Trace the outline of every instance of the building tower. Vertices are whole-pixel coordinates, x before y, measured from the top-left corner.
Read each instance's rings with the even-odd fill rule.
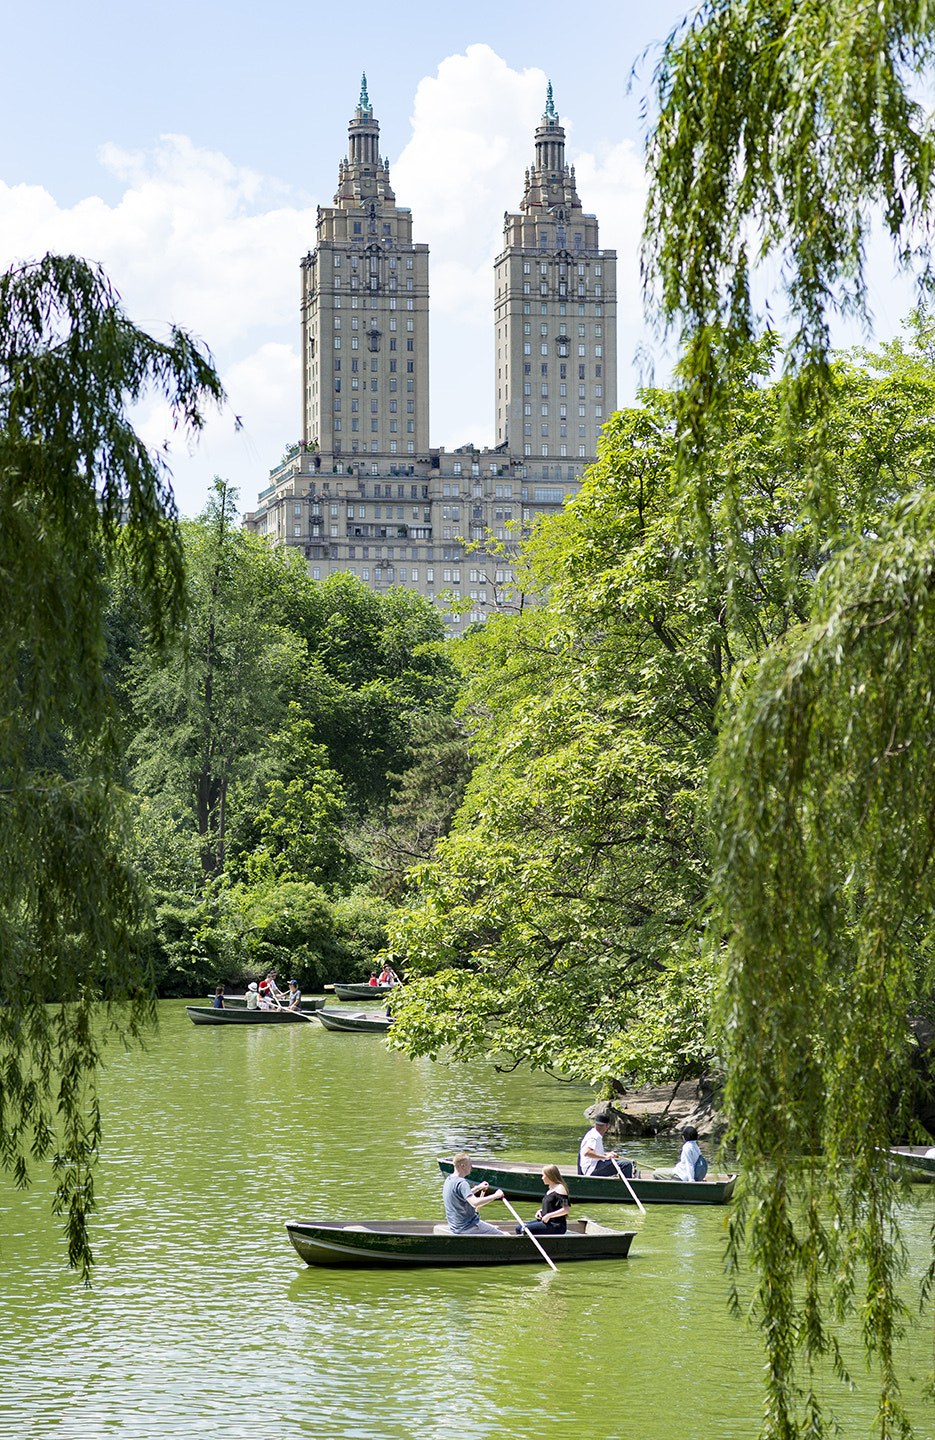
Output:
[[[429,453],[429,391],[428,246],[413,243],[411,210],[397,206],[390,182],[389,163],[379,155],[379,125],[373,115],[364,74],[356,112],[349,124],[348,155],[340,164],[333,207],[318,207],[316,249],[302,261],[303,446],[318,453],[327,471],[338,456],[343,466],[354,457],[377,457],[395,465]]]
[[[565,133],[554,105],[550,81],[545,110],[535,134],[535,164],[526,171],[524,195],[517,213],[504,216],[504,249],[495,262],[495,406],[497,446],[524,461],[530,477],[565,482],[578,479],[585,466],[593,461],[602,425],[616,407],[616,252],[600,250],[597,217],[584,213],[576,190],[575,171],[564,162]]]

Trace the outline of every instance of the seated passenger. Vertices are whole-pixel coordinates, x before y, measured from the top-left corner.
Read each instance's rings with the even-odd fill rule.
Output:
[[[707,1163],[704,1159],[697,1144],[698,1132],[694,1126],[686,1125],[682,1131],[683,1144],[678,1164],[674,1167],[654,1170],[654,1177],[660,1179],[668,1179],[692,1182],[703,1180],[707,1169]]]
[[[534,1220],[515,1227],[516,1233],[520,1234],[524,1229],[537,1234],[549,1234],[566,1233],[571,1202],[567,1188],[558,1166],[551,1164],[544,1167],[542,1171],[542,1181],[548,1188],[541,1207],[537,1212]]]

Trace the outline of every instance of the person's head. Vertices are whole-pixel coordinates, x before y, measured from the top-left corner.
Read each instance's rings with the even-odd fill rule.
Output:
[[[611,1117],[607,1112],[601,1110],[594,1118],[594,1124],[601,1134],[603,1135],[610,1123]]]
[[[224,987],[223,984],[217,984],[215,993],[218,995],[223,995],[224,991]]]
[[[297,988],[297,983],[294,979],[291,979],[287,982],[291,990]]]
[[[257,982],[250,982],[247,988],[255,992],[258,988]]]
[[[268,973],[267,978],[270,982],[271,981],[275,980],[277,971],[272,970]]]
[[[698,1137],[697,1129],[692,1125],[686,1125],[681,1132],[684,1141],[697,1141]]]
[[[470,1155],[466,1152],[458,1152],[453,1158],[454,1169],[459,1176],[465,1177],[470,1173],[472,1166]]]
[[[559,1166],[550,1164],[543,1167],[542,1174],[542,1178],[544,1182],[550,1185],[555,1185],[563,1183]]]

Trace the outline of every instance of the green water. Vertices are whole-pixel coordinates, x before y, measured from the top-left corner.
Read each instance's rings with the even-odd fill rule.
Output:
[[[255,1029],[193,1027],[180,1002],[165,1002],[159,1032],[144,1053],[109,1050],[102,1086],[106,1132],[93,1233],[98,1265],[90,1293],[66,1271],[43,1183],[24,1194],[0,1189],[0,1353],[3,1365],[0,1437],[211,1437],[499,1440],[539,1437],[637,1436],[644,1440],[755,1436],[759,1426],[762,1356],[755,1333],[728,1316],[724,1302],[722,1209],[602,1207],[599,1219],[638,1232],[627,1262],[548,1268],[538,1265],[490,1271],[345,1272],[308,1269],[297,1259],[282,1229],[285,1218],[441,1218],[437,1156],[464,1147],[513,1159],[573,1157],[590,1093],[543,1077],[409,1062],[388,1051],[380,1037],[332,1034],[316,1024]],[[907,1388],[921,1437],[935,1434],[935,1412],[920,1399],[932,1345],[928,1321],[905,1345]],[[857,1364],[855,1393],[833,1392],[847,1438],[871,1434],[872,1384]],[[924,1265],[935,1187],[923,1187],[906,1217],[916,1283]],[[646,1162],[671,1163],[673,1147],[647,1143],[631,1147]]]

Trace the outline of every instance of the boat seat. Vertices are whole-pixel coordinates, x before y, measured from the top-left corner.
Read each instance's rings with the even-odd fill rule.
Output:
[[[452,1233],[449,1226],[443,1223],[433,1225],[433,1235],[451,1235]]]
[[[615,1233],[613,1229],[602,1225],[597,1222],[585,1217],[582,1217],[585,1228],[584,1233],[587,1235],[606,1235]]]
[[[346,1225],[342,1228],[346,1231],[362,1232],[373,1233],[370,1227],[363,1225]]]

